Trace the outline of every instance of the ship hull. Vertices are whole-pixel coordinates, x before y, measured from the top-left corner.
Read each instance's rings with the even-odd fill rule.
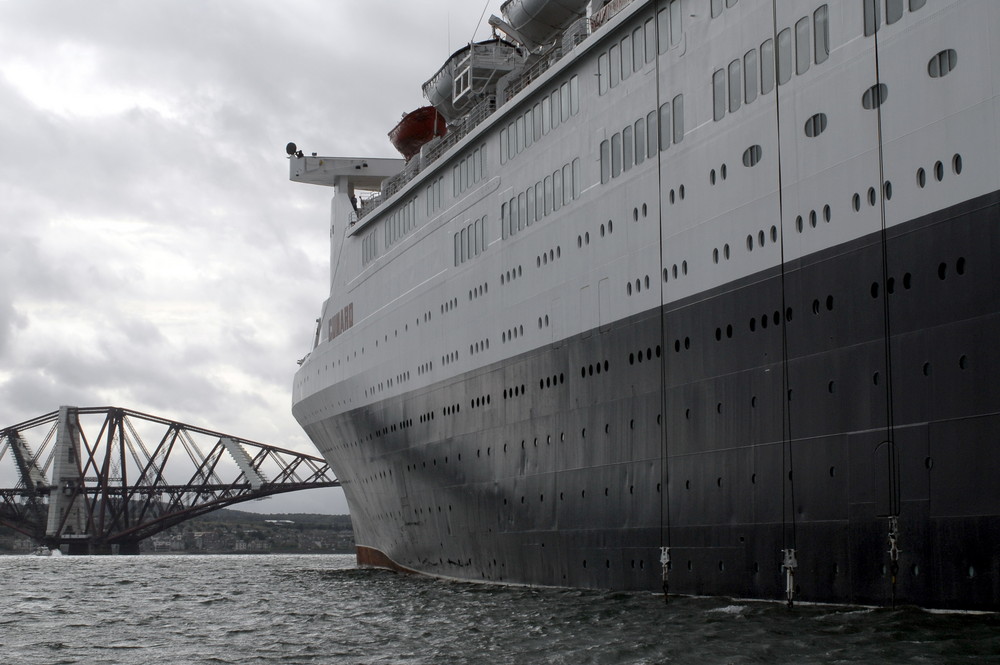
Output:
[[[451,578],[504,583],[661,591],[661,547],[670,546],[670,592],[784,599],[783,549],[796,549],[795,598],[812,601],[993,609],[1000,594],[1000,499],[992,484],[1000,461],[1000,354],[989,340],[1000,339],[995,253],[1000,245],[1000,194],[991,193],[697,295],[629,317],[440,382],[306,425],[306,430],[344,482],[359,547],[359,562]],[[898,573],[893,584],[889,515],[898,515]],[[304,413],[330,397],[320,392],[295,408]]]

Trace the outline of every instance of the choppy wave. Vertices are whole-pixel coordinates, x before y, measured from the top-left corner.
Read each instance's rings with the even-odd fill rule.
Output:
[[[543,663],[556,665],[625,664],[960,663],[1000,663],[1000,616],[993,614],[937,614],[913,608],[885,609],[801,605],[790,610],[782,604],[707,598],[673,598],[665,605],[662,596],[584,590],[516,588],[450,582],[355,568],[352,556],[246,556],[63,557],[57,560],[35,557],[0,557],[4,581],[0,617],[0,653],[5,664],[102,663],[128,664],[227,663],[251,664],[334,663],[385,664]]]

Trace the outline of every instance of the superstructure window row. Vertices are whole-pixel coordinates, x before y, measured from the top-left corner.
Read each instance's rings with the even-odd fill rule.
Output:
[[[570,163],[564,165],[525,190],[501,204],[501,217],[502,235],[504,239],[514,236],[520,231],[580,197],[582,172],[580,159],[576,158]]]
[[[500,133],[500,153],[501,165],[512,159],[539,140],[550,131],[555,130],[560,125],[579,113],[579,80],[577,76],[573,76],[553,90],[547,95],[509,123]]]
[[[738,0],[709,0],[711,17],[716,18],[722,14],[724,7],[729,8],[734,7],[738,2]]]
[[[454,266],[458,266],[486,251],[488,246],[487,227],[487,217],[485,216],[470,223],[454,234]]]
[[[916,11],[924,7],[927,0],[864,0],[864,36],[872,36],[881,27],[881,8],[884,1],[886,25],[890,25],[900,20],[903,16],[907,5],[911,12]]]
[[[443,175],[435,179],[425,188],[426,208],[426,213],[429,217],[442,208],[442,191]]]
[[[362,264],[366,265],[376,258],[377,258],[378,254],[377,237],[374,230],[372,230],[365,235],[362,240]]]
[[[676,95],[671,102],[667,102],[638,120],[612,135],[610,139],[602,141],[600,148],[600,165],[601,183],[604,184],[642,163],[647,158],[651,159],[656,156],[658,151],[667,150],[672,143],[679,143],[683,140],[684,128],[683,95]]]
[[[382,223],[384,227],[384,234],[385,248],[387,249],[416,227],[416,198],[409,200],[398,208],[387,218]]]
[[[681,0],[670,0],[665,7],[659,10],[655,18],[648,18],[642,25],[635,28],[598,56],[599,95],[602,95],[654,60],[657,54],[664,54],[670,48],[679,44],[682,36]]]
[[[469,188],[485,178],[486,168],[486,145],[482,144],[453,166],[452,172],[453,178],[453,195],[457,197]]]
[[[783,85],[791,80],[793,69],[793,42],[792,28],[785,28],[777,35],[777,57],[775,57],[774,39],[767,39],[759,46],[759,60],[757,49],[752,49],[739,58],[732,60],[726,68],[717,69],[712,75],[713,105],[713,117],[715,121],[722,120],[727,112],[736,112],[743,103],[749,104],[756,100],[758,95],[758,75],[760,95],[765,95],[773,91],[776,73],[778,85]],[[826,61],[830,55],[829,12],[828,6],[823,4],[811,15],[798,20],[794,27],[794,73],[801,75],[807,71],[812,63],[820,64]]]

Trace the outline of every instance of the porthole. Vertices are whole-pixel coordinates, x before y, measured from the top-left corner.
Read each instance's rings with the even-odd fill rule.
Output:
[[[720,263],[719,262],[719,252],[718,248],[714,248],[713,251],[713,262],[716,264]]]
[[[891,181],[886,180],[883,186],[883,195],[886,200],[891,200],[892,196],[892,185]]]
[[[875,206],[877,199],[877,195],[876,191],[874,187],[870,187],[868,191],[868,202],[870,206]]]
[[[811,138],[816,137],[823,133],[827,126],[827,117],[825,113],[817,113],[808,119],[805,124],[805,132],[806,136]]]
[[[716,182],[716,172],[713,168],[710,172],[710,184],[715,186]]]
[[[953,157],[952,162],[953,171],[956,175],[960,175],[963,167],[961,155],[956,153]]]
[[[765,235],[763,230],[758,231],[758,245],[762,247],[764,246],[765,242]]]
[[[796,231],[800,234],[803,230],[803,219],[801,215],[796,217],[795,223]]]
[[[928,74],[933,78],[937,78],[942,77],[954,70],[957,65],[957,52],[952,48],[941,51],[931,58],[928,64]]]
[[[817,224],[817,215],[815,210],[811,210],[809,214],[809,223],[812,228],[816,228]]]
[[[862,104],[865,109],[869,110],[876,109],[886,102],[888,94],[888,88],[886,84],[881,83],[872,86],[865,91],[862,98]]]
[[[746,246],[748,251],[753,251],[753,244],[754,242],[752,234],[751,234],[747,236],[746,241]]]
[[[770,229],[770,234],[772,243],[773,242],[777,242],[778,237],[778,233],[777,228],[774,224]]]
[[[926,173],[923,167],[917,169],[916,175],[917,183],[919,188],[924,188],[926,184]]]
[[[935,179],[939,182],[943,180],[944,174],[944,169],[943,164],[940,160],[935,163],[934,169]]]
[[[861,206],[861,198],[859,193],[854,193],[852,200],[852,206],[855,211],[859,213]]]
[[[746,149],[743,154],[743,163],[745,167],[752,167],[758,164],[762,157],[762,146],[755,144]]]

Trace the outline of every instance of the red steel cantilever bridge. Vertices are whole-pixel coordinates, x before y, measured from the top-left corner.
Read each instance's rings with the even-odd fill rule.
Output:
[[[126,409],[114,407],[63,407],[53,412],[0,430],[0,488],[8,476],[14,486],[0,491],[0,523],[21,532],[50,548],[65,546],[70,553],[139,553],[139,541],[186,520],[233,504],[285,492],[341,485],[323,459]],[[5,459],[13,460],[14,471]]]

